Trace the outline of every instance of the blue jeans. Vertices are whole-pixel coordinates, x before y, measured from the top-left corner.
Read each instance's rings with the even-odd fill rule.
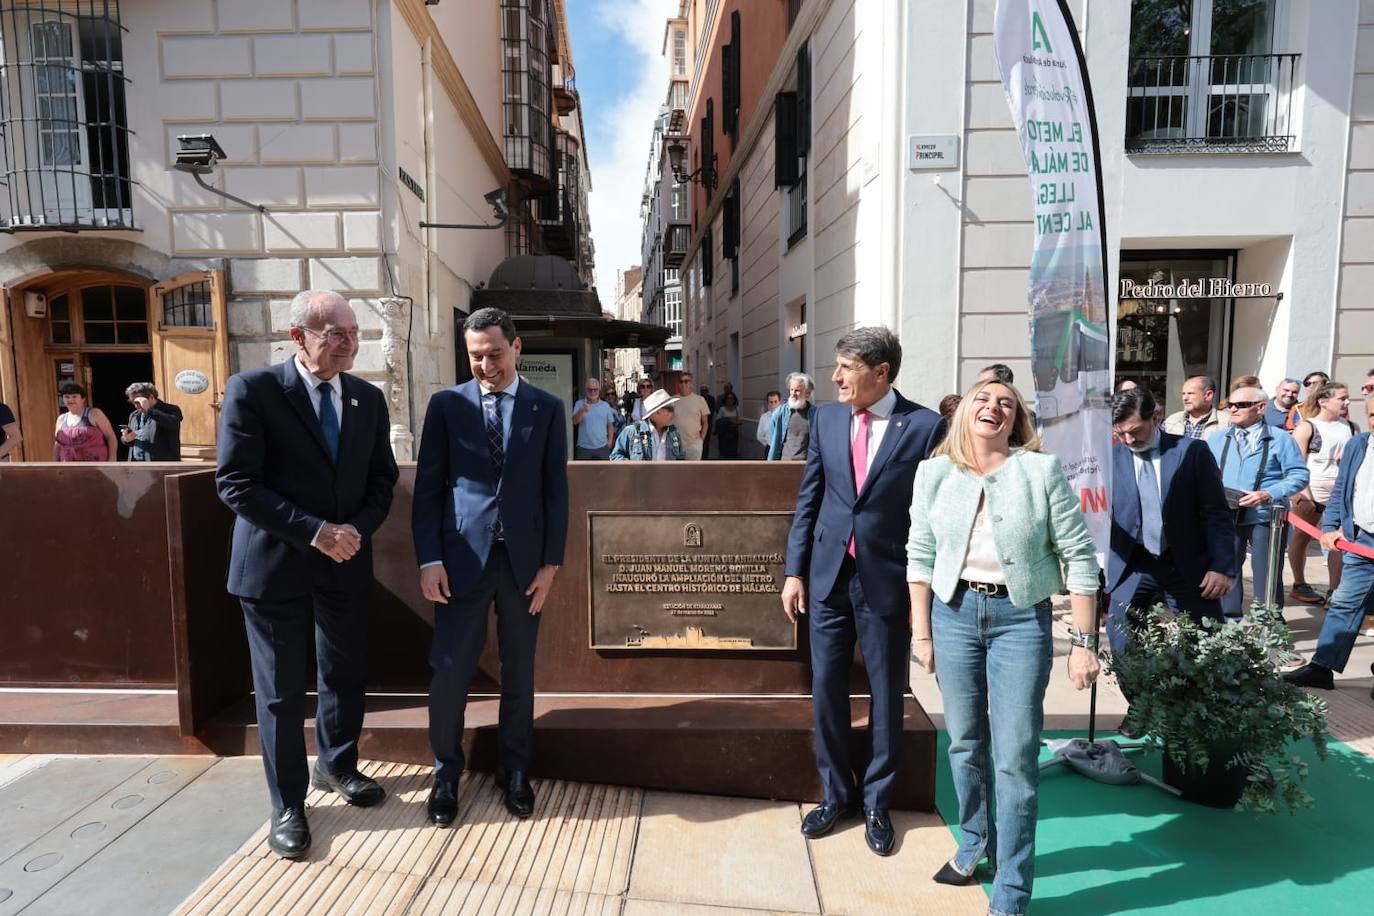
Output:
[[[1374,561],[1348,552],[1345,556],[1339,586],[1329,599],[1313,662],[1337,672],[1342,672],[1347,664],[1365,616],[1374,612]],[[1355,543],[1367,547],[1374,547],[1374,532],[1361,532]]]
[[[1031,896],[1034,868],[1034,840],[1038,807],[1039,753],[1044,714],[1043,705],[1052,662],[1051,604],[1046,600],[1031,608],[1018,608],[1007,598],[988,597],[960,585],[948,604],[935,597],[931,613],[936,675],[944,702],[945,725],[950,737],[949,759],[958,801],[961,841],[953,862],[959,870],[970,875],[985,853],[997,869],[990,901],[991,914],[1024,914]],[[995,792],[996,820],[990,821],[989,800]]]
[[[1251,597],[1254,603],[1271,603],[1281,609],[1284,603],[1283,566],[1286,561],[1287,525],[1283,530],[1278,567],[1267,589],[1264,584],[1269,580],[1268,561],[1271,537],[1268,522],[1238,525],[1235,530],[1237,572],[1232,589],[1221,598],[1221,607],[1226,620],[1242,620],[1245,609],[1243,601],[1243,577],[1239,572],[1248,548],[1251,554],[1252,576],[1254,582],[1263,592],[1257,592]],[[1267,602],[1264,592],[1268,593]]]

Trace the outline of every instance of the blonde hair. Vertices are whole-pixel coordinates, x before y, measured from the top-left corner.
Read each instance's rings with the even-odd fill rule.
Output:
[[[1011,447],[1037,452],[1041,450],[1041,442],[1032,422],[1029,409],[1016,388],[994,379],[974,383],[963,396],[950,419],[945,437],[933,452],[933,456],[948,456],[953,464],[965,470],[975,471],[980,470],[973,456],[970,442],[969,419],[977,410],[976,396],[986,388],[995,385],[1008,389],[1015,401],[1015,410],[1009,443]]]

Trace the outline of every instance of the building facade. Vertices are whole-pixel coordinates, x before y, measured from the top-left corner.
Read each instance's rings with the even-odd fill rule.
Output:
[[[802,0],[781,5],[693,0],[681,4],[691,54],[684,172],[704,168],[714,182],[692,179],[691,233],[683,263],[685,364],[716,390],[730,380],[752,413],[792,369],[815,374],[821,399],[830,398],[834,340],[855,325],[882,323],[899,330],[909,353],[898,379],[903,392],[928,404],[967,386],[984,364],[1006,362],[1026,395],[1033,395],[1026,296],[1033,227],[1030,184],[997,70],[992,37],[995,0],[884,2],[877,0]],[[1374,8],[1369,0],[1253,0],[1093,4],[1070,2],[1084,44],[1100,123],[1117,375],[1135,377],[1163,393],[1171,411],[1186,376],[1259,374],[1266,387],[1319,368],[1357,388],[1374,362],[1374,309],[1364,289],[1374,272]],[[911,144],[934,140],[956,153],[937,169],[912,155]]]
[[[48,460],[47,433],[58,415],[57,384],[79,380],[113,419],[129,412],[121,393],[129,382],[150,380],[186,413],[184,456],[213,456],[218,401],[228,374],[286,358],[290,297],[305,288],[331,288],[350,298],[363,337],[354,372],[382,387],[391,405],[394,449],[408,458],[430,393],[455,381],[464,362],[456,333],[475,291],[510,254],[551,253],[566,257],[590,286],[592,251],[586,203],[590,180],[562,0],[490,0],[432,5],[416,0],[47,0],[43,3],[0,3],[5,188],[0,197],[0,278],[7,300],[0,312],[0,399],[15,408],[25,433],[25,460]],[[173,168],[184,136],[210,135],[223,154],[199,175]],[[509,217],[502,223],[495,215],[494,192],[502,192]],[[422,222],[494,227],[459,229],[421,228]]]
[[[646,347],[623,347],[608,351],[606,380],[612,382],[620,395],[635,390],[636,380],[649,374],[651,367],[645,366]],[[629,267],[618,272],[615,296],[614,318],[620,321],[639,322],[643,320],[642,267]]]

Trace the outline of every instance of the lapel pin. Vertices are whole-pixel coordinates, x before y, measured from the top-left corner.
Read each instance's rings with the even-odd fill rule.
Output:
[[[358,407],[359,405],[357,400],[355,399],[350,399],[350,405],[353,407]]]
[[[537,413],[538,409],[537,403],[536,405],[532,405],[532,411]]]

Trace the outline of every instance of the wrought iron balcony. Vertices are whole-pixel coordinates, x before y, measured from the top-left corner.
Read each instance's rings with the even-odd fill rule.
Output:
[[[118,0],[0,2],[0,190],[0,231],[106,229],[134,229],[129,161],[126,86],[122,56],[123,33]]]
[[[575,71],[570,62],[565,60],[559,64],[555,74],[553,85],[553,99],[556,110],[561,117],[568,115],[576,110],[578,103],[578,95],[576,85]]]
[[[1156,56],[1132,58],[1129,63],[1125,149],[1129,153],[1255,152],[1286,152],[1296,147],[1291,118],[1299,54],[1244,54],[1203,56]]]

